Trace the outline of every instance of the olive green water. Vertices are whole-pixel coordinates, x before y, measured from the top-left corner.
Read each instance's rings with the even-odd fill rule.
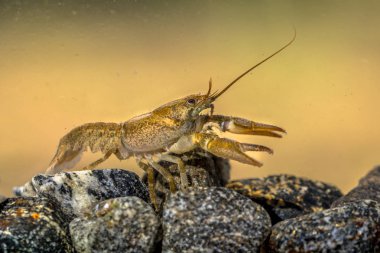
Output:
[[[260,169],[232,161],[232,178],[258,177],[279,173],[289,173],[332,183],[347,191],[356,184],[357,180],[376,164],[380,164],[380,72],[380,2],[376,1],[49,1],[2,1],[0,8],[0,194],[10,194],[12,186],[22,184],[36,174],[45,170],[55,152],[59,140],[67,131],[83,123],[100,121],[121,122],[141,113],[149,111],[164,103],[192,93],[207,92],[208,78],[212,77],[216,88],[222,88],[236,76],[286,43],[292,36],[294,25],[297,30],[297,39],[293,45],[243,79],[216,102],[216,113],[239,116],[284,127],[289,133],[284,139],[227,135],[240,141],[250,142],[269,146],[275,150],[274,156],[251,153],[265,165]],[[114,157],[100,167],[119,167],[131,169],[141,174],[133,160],[119,162]],[[83,166],[98,156],[86,155],[78,166]]]

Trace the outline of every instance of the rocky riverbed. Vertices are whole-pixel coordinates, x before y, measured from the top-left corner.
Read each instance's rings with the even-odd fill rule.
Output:
[[[188,191],[178,191],[173,194],[169,193],[167,183],[160,175],[156,174],[156,190],[159,200],[159,210],[155,210],[150,200],[145,178],[141,179],[135,174],[126,170],[114,169],[60,173],[53,176],[37,175],[23,186],[14,188],[17,197],[7,198],[0,198],[0,252],[380,252],[380,167],[376,167],[360,180],[359,185],[343,196],[339,189],[330,184],[292,175],[273,175],[268,177],[229,181],[229,165],[227,161],[213,156],[197,156],[189,155],[182,158],[186,161],[189,180],[193,186]],[[179,175],[174,165],[167,163],[163,163],[174,175],[176,181],[179,182]]]

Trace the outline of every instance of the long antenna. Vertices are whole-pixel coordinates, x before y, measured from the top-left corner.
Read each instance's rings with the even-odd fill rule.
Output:
[[[226,91],[234,84],[243,77],[256,68],[265,62],[279,53],[289,46],[295,41],[296,37],[296,31],[294,28],[294,34],[292,39],[284,46],[269,56],[250,68],[235,79],[229,84],[221,91],[219,93],[212,97],[213,102],[214,101],[221,95]]]

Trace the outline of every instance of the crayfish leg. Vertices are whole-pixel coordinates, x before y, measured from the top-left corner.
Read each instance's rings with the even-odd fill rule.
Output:
[[[156,192],[155,191],[155,183],[154,172],[153,168],[149,167],[148,167],[147,171],[148,183],[148,187],[150,198],[154,206],[156,211],[159,210],[158,208]]]
[[[138,161],[138,163],[139,167],[145,171],[147,173],[148,185],[149,196],[151,201],[154,206],[155,210],[157,211],[159,210],[158,206],[156,193],[155,188],[155,184],[154,169],[148,165],[140,161]]]
[[[181,186],[182,190],[186,190],[188,188],[189,184],[184,163],[181,158],[171,155],[167,154],[163,154],[159,156],[160,160],[171,162],[177,164],[180,174]]]
[[[165,168],[160,165],[151,158],[147,158],[149,165],[151,166],[158,172],[168,181],[169,185],[170,192],[172,193],[176,192],[176,187],[174,178],[172,174]]]
[[[81,169],[82,170],[91,170],[93,169],[100,164],[105,161],[115,152],[112,151],[110,151],[106,153],[103,157],[88,165]]]

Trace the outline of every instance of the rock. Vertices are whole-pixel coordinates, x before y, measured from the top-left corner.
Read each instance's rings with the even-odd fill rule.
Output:
[[[332,207],[342,206],[353,201],[359,200],[368,199],[379,202],[380,204],[380,166],[370,171],[365,177],[361,179],[358,186],[354,188],[348,193],[344,196],[335,201],[332,205]]]
[[[193,186],[201,187],[220,186],[225,186],[230,179],[230,165],[229,160],[225,159],[215,156],[210,153],[205,153],[202,155],[196,153],[196,151],[191,154],[191,157],[187,154],[182,155],[184,160],[185,160],[187,165],[191,168],[196,168],[205,170],[209,176],[203,180],[197,180],[196,176],[198,173],[192,174],[190,169],[188,177],[193,182]]]
[[[186,192],[178,192],[172,194],[164,206],[163,215],[163,239],[162,252],[174,252],[257,252],[269,233],[271,224],[269,215],[262,207],[249,199],[233,191],[220,187],[212,187],[193,190]]]
[[[33,177],[31,181],[22,186],[14,189],[15,194],[19,196],[34,196],[45,197],[61,205],[62,210],[72,219],[76,217],[81,216],[90,208],[97,203],[103,200],[119,197],[128,196],[135,196],[140,198],[149,203],[150,203],[149,195],[146,187],[135,173],[129,171],[118,169],[106,169],[102,170],[81,171],[73,172],[65,172],[52,175],[45,175],[41,174]]]
[[[185,163],[187,174],[189,181],[189,185],[194,188],[200,187],[223,186],[230,180],[230,165],[228,160],[217,157],[209,153],[205,153],[202,155],[196,151],[194,152],[190,152],[180,155],[178,155]],[[162,206],[168,194],[170,194],[168,183],[166,179],[164,179],[162,175],[155,171],[155,186],[158,205],[161,213],[162,209]],[[160,162],[160,165],[168,169],[173,176],[176,183],[177,188],[180,189],[180,180],[179,171],[176,164],[168,162]],[[147,185],[147,178],[145,174],[143,180]]]
[[[340,190],[334,186],[319,181],[311,180],[305,178],[282,174],[283,175],[273,175],[262,179],[256,178],[233,181],[227,184],[227,188],[234,190],[260,204],[267,210],[271,217],[273,224],[283,220],[296,217],[305,214],[326,209],[337,199],[343,195]]]
[[[0,252],[38,252],[42,253],[47,252],[74,252],[73,248],[71,244],[67,229],[68,219],[56,204],[51,202],[48,199],[29,197],[23,198],[10,198],[0,204]]]
[[[351,191],[344,196],[335,201],[332,205],[332,207],[342,206],[346,205],[346,204],[354,201],[367,199],[375,201],[380,203],[380,185],[372,184],[362,186],[360,185],[351,190]]]
[[[85,252],[153,252],[155,241],[159,227],[159,222],[151,206],[139,198],[135,197],[123,197],[121,198],[110,199],[100,203],[95,207],[92,216],[85,218],[76,218],[70,224],[70,230],[74,246],[78,253]]]
[[[380,252],[380,204],[374,201],[367,200],[348,203],[343,206],[317,212],[280,222],[274,226],[268,244],[267,252],[366,252]]]
[[[373,184],[380,185],[380,166],[378,166],[376,167],[368,173],[365,177],[360,180],[359,185],[363,186],[366,185]]]

